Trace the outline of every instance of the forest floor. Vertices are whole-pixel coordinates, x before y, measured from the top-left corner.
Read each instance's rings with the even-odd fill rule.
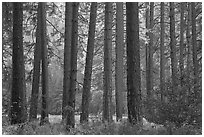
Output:
[[[144,117],[142,123],[143,124],[133,125],[135,126],[130,125],[127,121],[127,116],[124,116],[121,122],[116,122],[115,118],[117,117],[113,116],[113,120],[115,120],[111,123],[102,123],[100,117],[92,116],[90,117],[89,122],[84,124],[80,124],[80,117],[79,115],[75,115],[75,124],[76,122],[75,128],[72,128],[68,131],[65,126],[61,123],[61,115],[49,115],[49,124],[48,124],[41,126],[39,125],[39,121],[29,122],[21,124],[15,125],[9,125],[8,122],[6,124],[6,116],[2,116],[2,134],[5,135],[17,135],[21,134],[26,135],[67,135],[65,134],[74,135],[156,135],[158,134],[163,135],[167,135],[170,133],[169,132],[165,126],[152,123],[148,122]],[[201,130],[196,130],[191,127],[184,127],[186,128],[178,129],[172,129],[173,133],[174,134],[178,135],[179,134],[201,134]],[[192,132],[188,131],[192,129]],[[38,118],[40,117],[39,115]]]

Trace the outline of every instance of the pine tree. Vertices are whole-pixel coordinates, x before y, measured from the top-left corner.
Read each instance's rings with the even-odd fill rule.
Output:
[[[96,24],[97,8],[97,4],[96,2],[92,2],[91,4],[90,19],[89,28],[89,32],[87,48],[86,63],[85,68],[85,72],[83,88],[82,101],[82,112],[80,117],[80,121],[81,123],[86,122],[88,122],[89,110],[90,94],[91,84],[92,66],[93,62],[94,46],[95,30]]]
[[[141,84],[140,65],[140,54],[139,35],[139,10],[138,3],[136,2],[127,2],[126,5],[126,18],[127,24],[126,22],[127,34],[127,89],[128,87],[127,96],[128,114],[128,118],[130,123],[135,124],[141,121]]]
[[[124,45],[124,31],[123,14],[123,3],[121,2],[116,2],[116,56],[115,75],[115,86],[116,88],[115,92],[116,98],[115,96],[116,102],[116,119],[117,121],[121,119],[122,119],[122,94],[124,90],[124,83],[123,78],[124,80],[123,73],[124,75],[123,68],[123,63]]]
[[[23,47],[23,3],[19,2],[14,2],[13,5],[13,44],[12,63],[12,80],[11,99],[11,107],[10,114],[11,124],[16,124],[25,122],[27,118],[26,105],[26,92],[25,77],[25,73]]]

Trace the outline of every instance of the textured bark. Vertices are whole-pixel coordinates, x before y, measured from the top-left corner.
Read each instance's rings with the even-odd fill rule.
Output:
[[[126,12],[127,22],[126,26],[127,30],[127,86],[128,90],[127,92],[128,118],[130,123],[135,124],[141,121],[141,83],[140,64],[140,54],[139,35],[139,10],[138,3],[136,2],[130,3],[132,2],[127,2],[126,5]]]
[[[150,24],[149,28],[150,26],[149,35],[150,41],[148,46],[149,48],[148,52],[149,51],[148,55],[149,53],[148,60],[148,71],[147,86],[147,95],[149,99],[151,97],[151,93],[153,89],[153,34],[152,30],[153,32],[154,20],[154,4],[152,1],[150,4],[150,22],[149,26]]]
[[[65,38],[64,55],[64,69],[63,86],[63,95],[62,112],[62,118],[63,120],[66,119],[68,100],[69,100],[68,95],[69,90],[70,86],[70,79],[71,63],[71,46],[72,36],[71,38],[72,30],[72,4],[71,2],[67,2],[66,4],[65,15]]]
[[[13,44],[12,63],[12,81],[11,100],[11,108],[10,112],[11,120],[11,124],[16,124],[25,122],[27,118],[26,105],[26,94],[25,75],[24,61],[23,46],[23,32],[22,34],[23,27],[22,22],[23,24],[23,10],[22,5],[24,4],[19,2],[17,3],[14,2],[13,5]]]
[[[41,29],[40,33],[42,50],[41,56],[42,54],[42,103],[41,118],[41,122],[39,123],[43,124],[49,122],[48,115],[48,65],[47,46],[46,29],[46,13],[45,9],[46,3],[42,2],[40,2],[38,6],[39,6],[40,22],[41,20],[40,31]]]
[[[71,50],[71,68],[70,83],[70,87],[68,95],[68,106],[67,119],[67,123],[65,123],[69,126],[74,127],[75,123],[74,110],[75,112],[75,99],[76,87],[77,69],[77,56],[78,38],[78,12],[79,4],[78,2],[74,2],[73,5],[73,11],[72,18],[73,16],[72,25],[72,33]]]
[[[31,99],[30,112],[29,119],[30,121],[33,120],[37,119],[37,112],[38,102],[39,90],[40,74],[40,70],[41,54],[41,38],[40,33],[41,29],[40,29],[41,24],[40,22],[41,18],[39,12],[40,14],[40,8],[38,8],[37,23],[36,38],[36,42],[34,54],[34,64],[33,77],[32,88]]]
[[[191,51],[190,36],[191,38],[190,34],[190,30],[191,18],[191,12],[190,3],[186,4],[188,5],[188,12],[187,23],[186,36],[186,40],[187,46],[186,44],[187,48],[187,83],[190,83],[190,72],[191,60],[190,62],[191,55]],[[191,86],[190,84],[186,85],[188,86],[188,94],[190,94]]]
[[[161,22],[160,27],[161,27],[160,40],[160,87],[161,97],[161,101],[163,101],[163,97],[164,87],[165,78],[164,74],[165,76],[164,70],[165,72],[164,67],[165,69],[164,64],[164,35],[165,31],[164,24],[164,2],[161,2],[161,10],[160,8],[161,14],[161,20],[160,18]]]
[[[124,75],[123,67],[123,63],[124,45],[124,29],[123,18],[124,20],[123,13],[123,3],[121,2],[116,2],[116,56],[115,73],[115,83],[116,91],[115,89],[116,109],[116,119],[117,121],[121,119],[122,119],[122,104],[123,106],[122,99],[122,94],[124,90],[124,83],[123,78],[124,80],[123,73]]]
[[[183,76],[184,62],[184,58],[183,60],[184,54],[184,27],[183,29],[184,25],[184,11],[185,3],[181,2],[183,3],[180,3],[181,14],[180,17],[180,58],[179,62],[180,72],[180,82],[182,88],[183,85]]]
[[[91,4],[90,19],[89,28],[89,32],[87,48],[86,63],[85,68],[85,72],[83,88],[82,101],[82,112],[80,116],[80,121],[81,123],[86,122],[88,122],[89,110],[90,94],[91,84],[92,66],[93,62],[94,46],[95,30],[96,24],[97,8],[97,4],[96,2],[92,2]]]
[[[146,2],[146,11],[145,15],[146,19],[146,25],[145,23],[147,31],[146,34],[147,39],[146,44],[145,51],[146,55],[145,53],[146,63],[146,88],[147,98],[148,98],[150,93],[149,89],[150,85],[149,87],[150,82],[149,75],[150,70],[148,69],[150,69],[149,66],[149,38],[150,40],[149,31],[150,22],[149,13],[150,15],[149,10],[150,12],[149,7],[149,2]]]
[[[175,19],[174,14],[175,16],[174,8],[175,10],[174,3],[172,2],[170,2],[170,16],[169,14],[170,18],[170,47],[171,51],[170,55],[171,59],[171,63],[172,79],[172,94],[171,92],[172,96],[175,92],[176,94],[177,88],[177,79],[176,74],[177,76],[176,56],[176,46],[175,31]],[[173,99],[171,96],[171,100]]]
[[[192,38],[193,54],[193,64],[194,80],[194,94],[195,98],[198,98],[199,97],[198,86],[198,80],[197,80],[199,76],[198,75],[198,67],[197,52],[197,43],[196,36],[197,38],[196,29],[196,15],[195,2],[191,2],[191,11],[192,27]]]
[[[112,54],[111,56],[112,52],[112,3],[108,2],[106,3],[105,4],[105,22],[104,39],[104,85],[103,102],[103,121],[108,121],[109,123],[112,119],[111,110],[111,106],[112,88]]]

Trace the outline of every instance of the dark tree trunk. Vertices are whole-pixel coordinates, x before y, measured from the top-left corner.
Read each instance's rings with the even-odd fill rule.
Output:
[[[147,84],[147,95],[149,99],[151,97],[151,93],[153,89],[153,34],[152,30],[153,32],[154,20],[154,4],[152,1],[150,4],[150,22],[149,26],[151,31],[149,32],[148,33],[150,39],[149,46],[149,50],[147,51],[149,51],[148,55],[149,53],[148,60],[148,76],[147,81],[148,79]]]
[[[105,22],[104,39],[104,85],[103,102],[103,121],[107,121],[109,122],[112,120],[111,107],[112,88],[112,52],[112,3],[108,2],[106,3],[105,4]]]
[[[14,2],[13,5],[13,44],[12,63],[12,81],[11,100],[11,108],[10,112],[11,120],[11,124],[14,124],[21,123],[25,122],[27,118],[26,105],[26,94],[25,75],[24,61],[23,44],[23,32],[22,34],[23,28],[23,24],[22,26],[23,20],[23,10],[22,6],[23,4],[19,2],[18,3]]]
[[[40,30],[41,29],[40,35],[41,39],[42,53],[41,51],[42,59],[42,103],[41,118],[41,122],[39,123],[43,124],[49,122],[48,113],[48,67],[47,46],[46,29],[46,10],[45,12],[46,3],[42,2],[40,2],[38,6],[40,7],[39,11],[41,19],[40,20],[41,26]]]
[[[42,47],[41,42],[42,40],[41,39],[40,30],[41,32],[41,28],[40,25],[41,27],[40,19],[41,21],[40,12],[40,8],[38,8],[37,23],[36,38],[36,42],[34,54],[34,69],[33,74],[32,91],[31,97],[30,114],[29,119],[30,121],[33,120],[37,119],[37,114],[38,100],[39,90],[40,74],[40,70],[41,54],[41,45]]]
[[[184,11],[185,3],[181,2],[180,5],[181,12],[180,19],[180,60],[179,64],[180,70],[180,83],[182,88],[183,84],[183,76],[184,62],[183,57],[184,57],[183,53],[184,55],[183,51],[184,53],[184,27],[183,29],[184,25]]]
[[[66,4],[65,19],[65,38],[64,55],[64,69],[63,86],[63,95],[62,112],[62,119],[65,120],[67,115],[68,101],[69,100],[68,96],[70,87],[70,83],[71,59],[71,46],[72,36],[71,38],[72,32],[72,4],[71,2],[67,2]]]
[[[161,25],[160,41],[160,87],[161,97],[161,101],[163,101],[163,97],[164,87],[165,78],[164,73],[165,75],[164,70],[165,72],[164,67],[165,69],[164,64],[164,36],[165,32],[164,23],[164,2],[161,2],[161,22],[160,27]]]
[[[80,117],[80,121],[81,123],[86,122],[88,122],[89,110],[90,95],[91,83],[92,68],[93,60],[94,47],[95,31],[96,24],[97,8],[97,4],[98,3],[95,2],[91,3],[90,19],[89,28],[89,32],[87,48],[86,62],[85,71],[84,81],[83,86],[82,103],[82,112]]]
[[[124,21],[123,12],[123,3],[121,2],[116,2],[116,56],[115,73],[115,84],[116,90],[115,90],[116,108],[116,119],[117,121],[121,119],[122,119],[122,109],[123,105],[122,100],[122,94],[124,90],[124,83],[123,78],[124,80],[123,62],[124,46],[124,24],[123,19]]]
[[[75,99],[76,87],[77,69],[77,56],[78,38],[78,12],[79,4],[78,2],[74,2],[73,5],[73,11],[72,18],[73,16],[72,25],[72,33],[71,50],[71,66],[70,83],[70,87],[68,95],[68,103],[67,122],[66,124],[71,127],[74,127],[75,125],[75,114],[74,116],[75,108]]]
[[[177,73],[176,52],[176,46],[175,31],[175,15],[174,8],[175,10],[174,3],[172,2],[170,2],[170,16],[169,14],[170,18],[170,43],[171,55],[170,53],[171,59],[171,63],[172,79],[172,91],[171,95],[170,100],[173,100],[173,96],[175,92],[176,94],[177,88],[177,76],[176,78]]]
[[[141,84],[140,65],[140,54],[139,35],[139,10],[138,3],[136,2],[130,3],[132,2],[127,2],[126,5],[126,12],[127,22],[126,26],[127,30],[127,89],[128,87],[127,96],[128,118],[130,123],[135,124],[141,121],[141,95]]]

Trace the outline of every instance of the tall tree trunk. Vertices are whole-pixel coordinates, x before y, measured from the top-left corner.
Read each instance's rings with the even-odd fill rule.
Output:
[[[67,123],[65,123],[69,126],[74,127],[75,123],[75,114],[74,116],[75,108],[75,97],[76,87],[77,69],[77,56],[78,38],[78,12],[79,4],[78,2],[74,2],[73,5],[73,11],[72,18],[73,16],[72,25],[72,33],[71,50],[71,66],[70,83],[70,87],[68,95],[68,108],[67,119]]]
[[[127,2],[126,5],[126,13],[127,21],[126,25],[127,31],[127,89],[128,87],[127,96],[128,118],[130,123],[135,124],[138,122],[140,122],[142,118],[141,117],[141,84],[140,65],[140,54],[139,35],[139,10],[138,3],[136,2],[130,3],[132,2]]]
[[[177,89],[177,79],[176,74],[177,76],[176,56],[176,46],[175,31],[175,19],[174,14],[175,16],[174,8],[175,10],[174,3],[172,2],[170,2],[170,43],[171,55],[170,53],[171,58],[171,62],[172,78],[172,91],[170,99],[171,101],[173,98],[173,94],[176,93]]]
[[[109,123],[112,119],[111,110],[111,106],[112,88],[112,52],[112,3],[108,2],[106,3],[105,4],[105,22],[104,39],[104,85],[103,102],[103,121],[108,121]]]
[[[193,64],[194,80],[194,94],[195,98],[198,98],[199,97],[198,90],[198,79],[197,81],[198,75],[198,67],[197,52],[197,43],[196,36],[197,38],[196,29],[196,15],[195,2],[191,2],[191,11],[192,27],[192,38],[193,54]]]
[[[184,27],[183,29],[184,23],[184,11],[185,3],[181,2],[180,5],[181,10],[180,21],[180,60],[179,64],[180,70],[180,83],[182,88],[183,84],[183,76],[184,62],[183,58],[184,54],[183,56],[184,52],[183,54],[184,50]]]
[[[121,2],[116,2],[116,56],[115,75],[115,85],[116,89],[115,93],[116,105],[116,119],[117,121],[121,119],[122,119],[122,104],[123,106],[122,99],[122,93],[124,90],[124,83],[123,78],[124,80],[123,73],[124,75],[123,68],[123,63],[124,45],[124,34],[123,13],[123,3]]]
[[[165,78],[164,73],[165,75],[164,70],[164,36],[165,32],[164,23],[164,2],[161,2],[161,10],[160,8],[161,14],[160,12],[161,16],[161,20],[160,18],[161,22],[160,25],[161,29],[160,38],[160,87],[161,97],[161,101],[163,101],[163,97],[164,87]]]
[[[70,2],[66,2],[65,15],[65,38],[64,55],[64,69],[63,86],[63,95],[62,112],[62,119],[65,120],[67,115],[68,102],[69,98],[68,97],[70,87],[70,83],[71,59],[71,46],[72,36],[71,38],[72,32],[72,3]]]
[[[190,83],[190,74],[191,76],[190,71],[191,61],[190,63],[191,52],[190,39],[191,35],[190,37],[190,31],[191,17],[191,12],[190,3],[188,3],[187,6],[188,6],[187,25],[186,33],[187,47],[188,51],[187,49],[187,75],[186,73],[187,77],[187,83]],[[190,93],[191,89],[191,85],[190,84],[186,85],[188,86],[188,96]]]
[[[149,86],[150,88],[150,84],[149,73],[150,72],[149,68],[150,70],[149,65],[149,41],[150,37],[149,35],[150,21],[149,14],[150,14],[149,10],[150,12],[149,8],[150,10],[149,6],[149,2],[146,2],[146,14],[145,12],[146,22],[145,22],[147,33],[146,31],[146,36],[147,38],[145,50],[146,56],[146,88],[147,98],[149,98],[150,93]]]
[[[37,119],[37,115],[38,101],[39,90],[40,74],[40,70],[41,54],[41,41],[42,41],[40,33],[41,29],[41,23],[40,23],[41,21],[40,8],[38,8],[37,22],[36,37],[36,42],[34,54],[34,69],[33,74],[32,91],[31,97],[30,114],[29,119],[30,121],[33,120]]]
[[[148,74],[147,89],[147,95],[149,99],[151,97],[151,93],[153,89],[153,34],[152,30],[153,32],[154,20],[154,3],[152,2],[150,2],[150,27],[149,25],[150,29],[149,36],[150,40],[149,45],[149,50],[147,51],[149,51],[148,55],[149,53],[148,60],[148,72],[149,70]]]
[[[42,53],[41,52],[42,56],[42,102],[41,119],[41,124],[43,124],[49,122],[48,115],[48,67],[47,50],[47,46],[46,29],[46,10],[45,12],[46,3],[42,2],[40,2],[38,6],[39,6],[39,12],[41,19],[40,18],[41,23],[40,27],[41,31],[40,35],[41,39]]]
[[[22,6],[23,4],[19,2],[18,3],[14,2],[13,5],[13,44],[12,63],[12,81],[11,100],[11,108],[10,112],[11,120],[11,124],[14,124],[21,123],[25,122],[27,118],[26,105],[26,94],[25,75],[24,61],[23,44],[23,32],[22,34],[23,28],[23,8]]]
[[[88,122],[89,110],[90,93],[91,85],[92,66],[93,62],[94,44],[95,32],[96,23],[97,9],[97,4],[96,2],[92,2],[91,4],[90,19],[89,28],[89,32],[87,48],[86,63],[85,68],[85,72],[83,88],[82,101],[82,112],[80,117],[80,121],[81,123],[86,122]]]

